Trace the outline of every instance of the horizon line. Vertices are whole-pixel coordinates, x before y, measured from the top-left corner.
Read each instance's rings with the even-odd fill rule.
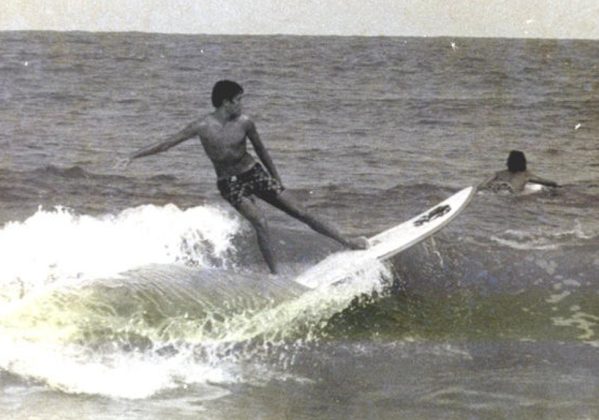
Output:
[[[307,37],[334,38],[415,38],[441,39],[445,38],[450,39],[495,39],[528,40],[581,41],[599,41],[599,38],[590,38],[580,37],[564,38],[513,36],[464,35],[395,35],[353,34],[307,34],[285,33],[203,33],[199,32],[195,33],[187,32],[157,32],[137,30],[96,30],[74,29],[63,30],[53,29],[0,29],[0,33],[14,32],[47,33],[75,33],[98,34],[134,34],[157,35],[190,36],[212,36],[235,37]]]

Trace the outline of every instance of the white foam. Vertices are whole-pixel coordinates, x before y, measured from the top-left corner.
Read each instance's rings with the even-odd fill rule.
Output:
[[[153,350],[165,342],[140,326],[131,325],[132,331],[150,339],[154,345],[130,351],[116,343],[112,349],[109,341],[99,348],[86,341],[83,328],[113,328],[110,320],[101,316],[97,319],[78,312],[77,302],[62,301],[62,279],[70,285],[81,279],[112,277],[119,273],[148,265],[177,263],[191,259],[197,265],[207,265],[215,255],[225,259],[232,248],[232,237],[241,227],[239,218],[213,207],[201,207],[185,210],[170,206],[143,206],[105,217],[78,216],[65,209],[41,210],[23,222],[10,223],[0,230],[0,251],[7,261],[0,269],[0,286],[20,281],[25,286],[25,296],[0,306],[0,368],[69,393],[80,393],[122,398],[145,398],[172,389],[196,385],[203,387],[242,380],[243,368],[236,356],[247,357],[264,350],[254,346],[253,338],[260,337],[259,343],[298,346],[313,339],[331,317],[348,306],[356,297],[382,290],[389,270],[377,260],[359,266],[350,256],[345,262],[354,268],[341,283],[324,285],[282,301],[268,301],[262,306],[220,317],[206,318],[211,324],[209,335],[197,325],[179,335],[175,343],[165,343],[174,348],[172,354],[159,354]],[[281,363],[293,363],[294,352],[283,351]],[[67,296],[79,296],[77,290]],[[56,311],[50,312],[45,301]],[[57,298],[59,305],[52,306]],[[73,317],[82,322],[73,322]]]
[[[532,226],[525,230],[508,229],[497,235],[492,235],[491,239],[501,245],[520,250],[551,250],[558,249],[562,246],[570,243],[577,242],[581,239],[587,240],[593,238],[593,236],[585,233],[581,224],[578,220],[575,220],[574,228],[566,230],[558,230],[543,226]]]
[[[246,377],[245,365],[240,365],[238,357],[251,357],[254,352],[267,352],[271,345],[290,345],[291,351],[283,351],[279,363],[284,367],[293,362],[295,348],[320,337],[315,336],[332,316],[345,308],[359,295],[369,295],[374,291],[382,291],[385,284],[384,277],[389,275],[388,269],[380,262],[374,261],[371,265],[351,275],[344,281],[335,285],[328,284],[301,294],[288,300],[268,303],[263,307],[241,312],[214,322],[210,334],[206,335],[201,328],[192,328],[172,344],[174,352],[160,355],[150,347],[143,350],[125,350],[115,343],[114,348],[103,346],[99,349],[80,341],[81,335],[76,322],[69,322],[70,310],[50,317],[44,315],[44,308],[34,294],[25,296],[10,316],[3,317],[0,323],[0,368],[26,378],[31,378],[68,393],[79,393],[120,398],[142,399],[173,389],[196,385],[203,387],[256,379]],[[259,336],[264,347],[256,346],[251,340]],[[210,392],[217,397],[223,394],[217,389]],[[257,378],[266,377],[263,372]]]
[[[231,238],[240,228],[240,219],[216,207],[202,206],[182,210],[172,204],[164,206],[146,205],[126,210],[117,215],[107,215],[100,217],[77,215],[65,208],[50,210],[39,209],[34,215],[22,222],[10,222],[0,229],[0,254],[2,261],[0,268],[0,284],[14,291],[10,297],[18,297],[35,288],[62,279],[89,279],[114,276],[120,273],[150,264],[165,264],[191,261],[194,265],[207,266],[215,258],[223,259],[223,264],[227,265],[226,254],[232,249]],[[3,296],[7,297],[6,289]]]
[[[41,381],[53,388],[69,393],[99,395],[117,398],[136,399],[147,398],[160,392],[194,384],[227,383],[235,381],[235,375],[228,370],[208,363],[200,363],[194,360],[193,351],[182,351],[171,357],[159,357],[150,353],[128,352],[130,353],[94,354],[74,346],[61,346],[10,339],[2,333],[0,339],[0,367],[27,378]]]
[[[597,343],[595,331],[599,323],[599,318],[598,316],[581,311],[579,307],[574,306],[571,308],[572,314],[570,317],[565,317],[561,316],[552,318],[553,325],[567,327],[572,327],[578,329],[580,332],[579,339],[588,343]]]
[[[245,313],[228,321],[220,341],[240,342],[259,336],[270,342],[282,341],[297,334],[297,328],[301,328],[303,340],[308,341],[314,339],[313,332],[320,329],[322,323],[328,320],[335,314],[347,307],[357,296],[369,296],[376,292],[383,292],[386,280],[392,277],[389,268],[383,263],[375,259],[361,265],[354,264],[351,271],[346,268],[344,281],[333,283],[322,277],[322,285],[309,290],[293,300],[284,302],[262,310],[249,318]],[[349,265],[352,256],[341,252],[341,258],[346,258]],[[313,283],[317,285],[319,279],[314,279]]]

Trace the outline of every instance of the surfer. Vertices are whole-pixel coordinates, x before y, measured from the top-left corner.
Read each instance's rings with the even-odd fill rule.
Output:
[[[524,153],[517,150],[511,150],[507,160],[507,170],[497,172],[479,185],[477,189],[486,189],[494,192],[507,191],[513,193],[518,193],[523,191],[527,183],[532,183],[552,187],[559,187],[556,182],[539,177],[527,170],[527,161]]]
[[[134,159],[163,152],[191,138],[198,137],[216,172],[218,189],[223,197],[244,217],[251,223],[255,230],[260,250],[271,272],[277,273],[277,266],[265,215],[255,203],[254,197],[258,197],[309,226],[314,230],[335,240],[350,249],[364,249],[368,247],[368,240],[364,237],[346,238],[334,227],[318,219],[309,213],[286,192],[278,172],[259,135],[253,120],[242,112],[241,104],[244,91],[238,83],[227,80],[221,80],[214,85],[211,98],[214,108],[213,112],[192,122],[180,131],[161,142],[143,148],[133,153],[119,165],[125,168]],[[247,151],[247,143],[249,139],[260,162],[256,161]]]

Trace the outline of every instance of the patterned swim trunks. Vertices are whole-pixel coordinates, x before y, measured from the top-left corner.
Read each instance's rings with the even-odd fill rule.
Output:
[[[283,186],[264,169],[260,163],[256,163],[251,169],[241,174],[218,180],[217,186],[223,198],[230,202],[233,206],[237,207],[241,202],[243,197],[248,197],[255,195],[263,199],[268,200],[275,197],[284,190]]]

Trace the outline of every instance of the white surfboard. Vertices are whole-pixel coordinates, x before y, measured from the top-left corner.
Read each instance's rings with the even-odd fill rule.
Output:
[[[527,194],[531,194],[547,190],[548,187],[545,186],[540,184],[527,182],[525,185],[523,190],[521,194],[525,195]]]
[[[475,193],[475,187],[468,187],[453,195],[444,201],[407,221],[369,238],[370,248],[365,250],[343,251],[331,255],[299,275],[295,281],[309,288],[315,288],[324,284],[332,284],[341,280],[362,267],[368,261],[385,260],[420,242],[444,227],[462,211],[468,204]]]

